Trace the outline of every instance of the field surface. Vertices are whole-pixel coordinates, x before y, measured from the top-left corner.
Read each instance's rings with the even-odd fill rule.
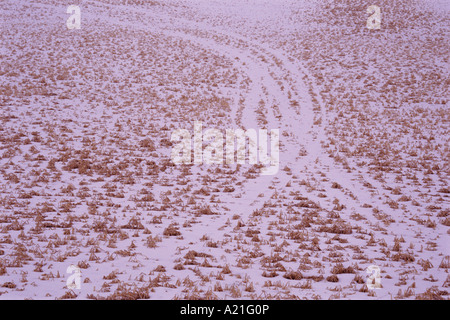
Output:
[[[450,125],[449,96],[450,18],[448,1],[377,0],[382,14],[380,30],[367,28],[369,0],[300,0],[99,0],[93,1],[3,0],[0,7],[0,299],[448,299],[450,290]],[[173,131],[184,128],[194,135],[194,122],[201,122],[203,130],[279,129],[279,169],[273,175],[263,175],[263,164],[175,164],[170,156],[175,143],[171,138]],[[80,6],[81,29],[67,29],[68,5]],[[81,271],[81,288],[68,286],[71,264]],[[381,287],[373,290],[367,280],[375,265]]]

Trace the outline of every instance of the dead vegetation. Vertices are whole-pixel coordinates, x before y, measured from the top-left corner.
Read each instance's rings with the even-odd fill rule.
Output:
[[[5,43],[0,70],[0,283],[5,297],[21,290],[59,299],[107,299],[130,300],[159,298],[190,299],[269,299],[326,298],[376,297],[375,291],[367,289],[365,269],[373,263],[383,270],[383,288],[396,289],[398,299],[447,299],[449,260],[446,254],[450,226],[448,173],[448,74],[443,70],[445,39],[441,31],[446,23],[402,0],[401,6],[382,0],[385,19],[381,32],[371,33],[363,27],[366,18],[364,1],[320,1],[319,6],[296,9],[297,3],[286,13],[289,20],[311,22],[310,28],[288,31],[262,22],[276,12],[250,25],[241,15],[217,17],[217,13],[193,6],[171,12],[172,1],[128,1],[136,10],[115,9],[137,26],[98,24],[87,18],[83,33],[67,33],[55,23],[45,23],[57,1],[39,0],[33,2],[33,29],[14,22],[1,36]],[[170,133],[181,127],[191,131],[193,120],[201,121],[206,128],[244,127],[246,117],[254,116],[255,123],[262,128],[287,121],[289,109],[306,118],[311,110],[311,142],[322,146],[320,156],[308,159],[310,150],[296,141],[295,162],[280,166],[280,172],[267,183],[260,178],[258,165],[197,166],[172,164]],[[65,288],[66,268],[73,263],[83,271],[83,294]],[[119,2],[100,0],[92,7],[104,21],[111,15],[100,4]],[[155,28],[161,23],[169,25],[172,18],[185,19],[186,27]],[[282,131],[283,145],[301,128],[285,126]],[[199,27],[194,19],[224,27],[227,33]],[[408,35],[414,23],[421,41],[410,41]],[[18,22],[13,12],[0,3],[8,21]],[[267,42],[285,53],[285,59],[263,46]],[[423,292],[413,285],[414,281],[426,281],[428,288]],[[42,283],[56,290],[49,293],[37,291]],[[304,73],[298,73],[289,63],[298,63],[305,67]],[[259,68],[268,74],[254,76],[251,70]],[[138,9],[150,5],[154,14]],[[310,95],[312,110],[302,96]],[[227,49],[218,53],[217,45]]]

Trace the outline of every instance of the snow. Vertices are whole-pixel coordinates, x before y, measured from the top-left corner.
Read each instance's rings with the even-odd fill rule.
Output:
[[[0,3],[1,26],[0,117],[0,299],[391,299],[448,298],[450,256],[449,179],[448,44],[449,32],[447,1],[378,1],[382,14],[381,30],[367,30],[366,1],[223,0],[81,1],[81,29],[66,30],[67,7],[56,0],[10,0]],[[280,166],[276,175],[262,175],[259,165],[174,165],[171,160],[171,133],[180,128],[192,131],[197,120],[205,129],[280,129]],[[375,264],[381,270],[381,289],[367,290],[367,268]],[[67,268],[73,264],[81,268],[81,289],[67,288]]]

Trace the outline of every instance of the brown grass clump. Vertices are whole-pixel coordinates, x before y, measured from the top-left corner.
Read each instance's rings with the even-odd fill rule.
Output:
[[[134,300],[147,299],[151,298],[149,292],[150,288],[151,287],[147,286],[142,287],[132,286],[122,283],[120,283],[118,287],[113,294],[107,297],[107,300]]]
[[[163,235],[168,236],[177,236],[181,235],[181,233],[178,229],[177,227],[170,225],[172,226],[167,227],[163,232]]]
[[[72,290],[68,290],[70,291],[66,291],[64,295],[58,298],[58,300],[73,299],[77,298],[79,296]]]
[[[117,273],[114,271],[111,272],[111,273],[106,276],[103,276],[103,279],[106,280],[112,280],[117,279]]]
[[[212,210],[209,205],[207,205],[197,208],[196,212],[195,213],[196,216],[207,215],[217,215],[217,213]]]
[[[174,270],[184,270],[185,268],[183,264],[179,263],[174,266]]]
[[[446,269],[450,269],[450,256],[445,256],[442,260],[439,266],[439,268]]]
[[[289,280],[302,280],[303,278],[303,276],[301,272],[297,271],[288,271],[282,276],[285,278]]]
[[[337,222],[339,223],[335,223],[331,226],[323,226],[319,227],[318,231],[321,232],[325,232],[337,234],[350,234],[352,233],[352,229],[351,225],[348,224],[343,222]]]
[[[134,217],[130,219],[130,220],[127,224],[122,226],[123,229],[144,229],[144,227],[142,223],[141,223],[137,217]]]
[[[163,266],[161,265],[159,265],[152,271],[157,272],[166,272],[166,268]]]
[[[342,263],[338,263],[332,268],[331,272],[334,274],[352,274],[356,272],[352,266],[346,267],[344,267]]]
[[[2,284],[1,287],[10,289],[14,289],[18,286],[13,282],[6,282]]]
[[[228,264],[226,264],[222,269],[222,273],[225,274],[231,274],[231,272],[230,268]]]
[[[339,278],[335,275],[331,275],[329,276],[325,279],[329,282],[338,282],[339,280]]]
[[[262,274],[263,277],[272,278],[279,276],[277,275],[279,274],[275,271],[268,272],[264,271]]]
[[[142,148],[146,148],[149,151],[155,151],[156,149],[154,143],[150,140],[152,139],[147,138],[145,139],[144,139],[139,142],[139,146]]]
[[[146,246],[149,248],[156,248],[157,246],[157,242],[160,242],[161,240],[161,238],[157,236],[153,237],[151,235],[147,237],[146,242]]]
[[[408,253],[397,253],[393,255],[392,254],[391,259],[394,261],[414,262],[415,261],[415,257],[412,254]]]
[[[200,251],[200,253],[193,250],[191,250],[183,257],[186,259],[192,260],[196,258],[197,257],[207,258],[211,258],[212,256],[210,254],[202,253]]]
[[[418,294],[416,296],[416,300],[444,300],[446,299],[442,296],[445,295],[447,296],[449,293],[446,291],[441,291],[437,288],[439,287],[430,287],[432,288],[428,288],[424,293]]]
[[[365,279],[361,276],[362,275],[356,274],[353,280],[354,281],[358,284],[362,284],[365,283]]]

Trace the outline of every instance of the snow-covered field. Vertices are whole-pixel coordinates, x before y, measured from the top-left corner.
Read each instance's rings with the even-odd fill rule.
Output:
[[[368,0],[295,0],[5,0],[0,5],[0,299],[448,299],[450,295],[450,206],[449,167],[450,113],[448,107],[450,18],[448,0],[377,0],[382,14],[380,31],[366,28]],[[262,164],[173,164],[171,133],[182,128],[194,134],[194,122],[201,122],[204,130],[280,129],[279,171],[273,175],[261,175]],[[81,29],[67,29],[68,5],[78,5],[81,10]],[[66,272],[72,264],[81,269],[81,288],[68,287],[75,274]],[[380,288],[372,289],[368,269],[380,269]]]

